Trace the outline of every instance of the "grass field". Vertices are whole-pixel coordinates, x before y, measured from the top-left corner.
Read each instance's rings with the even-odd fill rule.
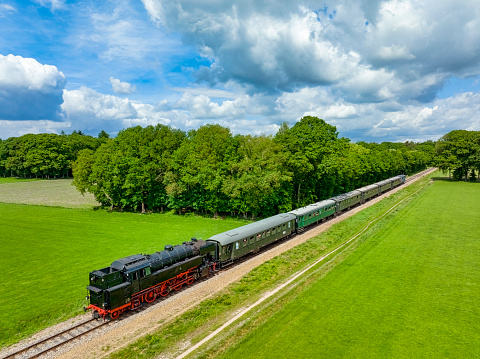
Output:
[[[72,179],[67,179],[45,180],[6,178],[0,178],[0,202],[48,206],[57,206],[71,208],[79,208],[90,209],[99,206],[93,195],[88,193],[82,196],[72,184]]]
[[[289,358],[469,358],[480,357],[480,184],[437,181],[419,194],[409,205],[395,215],[382,222],[364,236],[361,244],[333,270],[326,274],[320,271],[312,276],[308,285],[299,286],[276,303],[272,303],[257,314],[252,313],[240,328],[203,357],[242,358]]]
[[[140,253],[150,253],[163,249],[165,244],[177,244],[194,237],[205,239],[209,236],[239,226],[245,222],[232,220],[215,220],[192,216],[177,216],[169,214],[153,214],[143,215],[131,213],[112,213],[101,210],[87,210],[0,203],[0,271],[1,275],[0,312],[0,346],[8,345],[42,328],[79,313],[84,305],[89,272],[107,266],[114,260],[128,255]],[[28,184],[36,184],[39,182],[24,182]],[[56,181],[38,181],[52,183]],[[0,189],[7,184],[0,184]]]

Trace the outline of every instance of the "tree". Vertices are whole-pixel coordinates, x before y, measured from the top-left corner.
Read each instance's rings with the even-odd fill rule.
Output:
[[[138,126],[122,130],[115,139],[107,139],[94,154],[90,151],[82,151],[75,163],[74,183],[80,191],[88,191],[94,194],[98,201],[113,208],[117,208],[146,211],[161,208],[166,205],[167,199],[164,183],[164,175],[170,166],[172,153],[178,148],[185,138],[185,133],[160,124],[154,127],[150,126],[143,128]]]
[[[468,180],[468,174],[478,168],[478,150],[479,138],[480,136],[478,131],[455,130],[446,134],[438,141],[435,149],[437,154],[437,166],[443,171],[453,172],[454,179],[459,180],[461,179]]]
[[[110,138],[110,136],[106,131],[102,130],[101,131],[98,136],[99,139],[106,139]]]
[[[191,208],[197,211],[206,211],[218,216],[219,212],[228,210],[228,199],[222,190],[223,184],[228,173],[228,162],[230,157],[234,156],[236,144],[228,128],[216,125],[205,125],[196,130],[189,131],[188,136],[175,153],[172,167],[166,177],[167,192],[169,196],[169,206],[179,211],[183,208]]]
[[[338,133],[335,126],[331,126],[321,119],[311,116],[305,116],[290,129],[286,125],[282,125],[280,130],[275,137],[275,141],[282,145],[289,158],[289,165],[290,169],[293,174],[293,182],[294,194],[293,202],[297,207],[307,204],[315,202],[323,190],[319,186],[321,177],[328,171],[323,160],[335,151],[338,139]]]
[[[287,157],[280,145],[274,142],[272,136],[262,136],[254,137],[250,135],[239,137],[238,160],[230,163],[231,176],[224,181],[224,191],[232,198],[235,208],[246,217],[249,212],[253,218],[261,213],[264,216],[273,215],[285,211],[291,210],[291,204],[290,191],[284,191],[290,188],[291,173],[287,170]]]

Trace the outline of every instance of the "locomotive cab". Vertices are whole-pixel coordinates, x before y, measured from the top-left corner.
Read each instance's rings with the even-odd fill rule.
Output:
[[[122,283],[123,279],[121,273],[114,268],[110,267],[107,267],[102,269],[91,272],[89,277],[90,283],[87,287],[89,294],[86,299],[90,299],[90,304],[98,307],[104,309],[109,309],[109,294],[108,289],[116,286]]]

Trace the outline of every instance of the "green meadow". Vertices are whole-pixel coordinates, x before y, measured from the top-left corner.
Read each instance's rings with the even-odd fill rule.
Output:
[[[416,196],[407,206],[380,222],[359,239],[359,244],[331,271],[315,270],[307,281],[257,313],[251,313],[242,326],[203,357],[246,358],[463,358],[480,357],[480,184],[457,182],[435,181]]]
[[[205,239],[211,235],[237,227],[245,222],[233,220],[216,220],[192,216],[180,216],[169,214],[145,214],[110,212],[102,210],[82,209],[0,203],[0,273],[1,279],[0,310],[0,346],[9,345],[41,329],[82,312],[82,308],[86,303],[85,298],[89,272],[107,266],[116,259],[133,254],[154,252],[163,249],[166,244],[177,244],[194,237]],[[34,184],[45,182],[55,184],[56,181],[35,181],[20,183]],[[6,186],[12,183],[0,183],[0,193]]]

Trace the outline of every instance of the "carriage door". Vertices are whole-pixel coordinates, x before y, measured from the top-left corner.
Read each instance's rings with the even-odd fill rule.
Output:
[[[233,244],[229,244],[228,246],[227,244],[226,253],[226,259],[228,259],[232,258],[232,252]]]

